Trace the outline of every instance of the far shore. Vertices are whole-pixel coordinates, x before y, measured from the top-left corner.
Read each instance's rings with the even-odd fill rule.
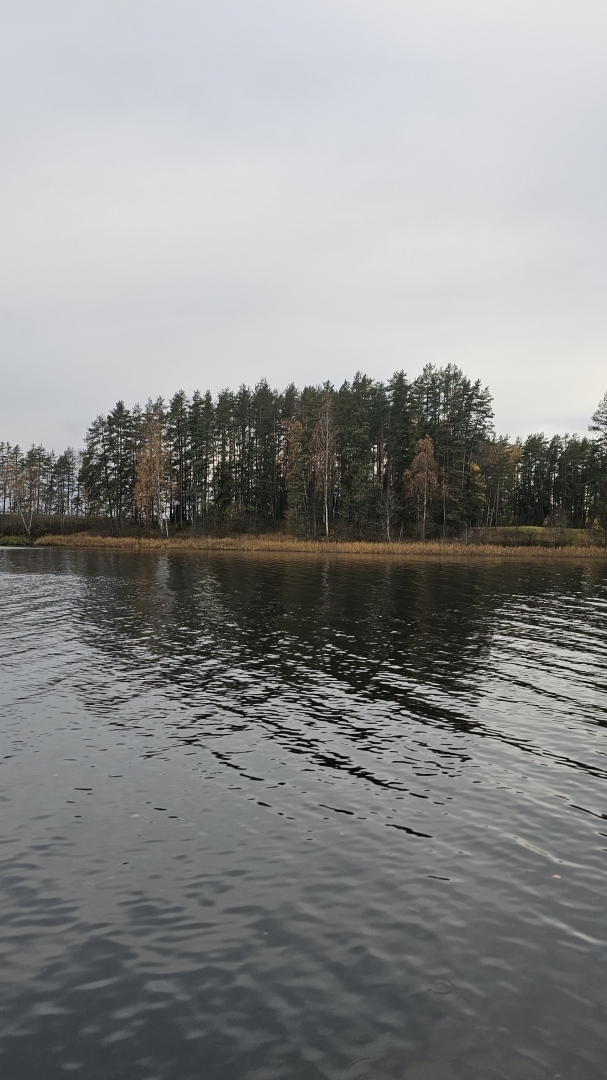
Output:
[[[77,533],[68,535],[47,534],[33,541],[34,547],[51,547],[122,550],[126,551],[217,552],[283,554],[322,556],[328,555],[387,556],[400,559],[518,559],[583,560],[606,561],[607,549],[602,545],[514,545],[451,541],[400,541],[390,542],[297,539],[293,537],[260,535],[256,536],[141,537],[96,535]]]

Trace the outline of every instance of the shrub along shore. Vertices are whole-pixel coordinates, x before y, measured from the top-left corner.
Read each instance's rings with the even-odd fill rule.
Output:
[[[367,541],[298,539],[288,535],[265,534],[240,536],[174,535],[168,537],[95,535],[83,532],[69,535],[47,534],[29,543],[24,537],[1,537],[0,545],[7,543],[27,546],[122,550],[131,551],[173,551],[324,555],[353,555],[388,556],[401,559],[420,558],[542,558],[607,560],[607,547],[595,537],[580,530],[581,536],[563,534],[576,534],[579,530],[560,530],[561,536],[545,535],[559,530],[491,530],[509,534],[487,538],[485,529],[465,540],[396,541],[391,543]],[[533,533],[544,533],[539,538]]]

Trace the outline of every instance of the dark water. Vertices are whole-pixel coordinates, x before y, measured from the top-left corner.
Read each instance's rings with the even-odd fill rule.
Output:
[[[39,550],[0,550],[1,776],[0,795],[0,1074],[8,1080],[50,1080],[72,1074],[91,1080],[311,1080],[603,1078],[607,1071],[607,575],[599,566],[418,564]]]

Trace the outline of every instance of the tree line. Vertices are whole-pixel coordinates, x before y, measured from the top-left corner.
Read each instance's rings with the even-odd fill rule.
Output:
[[[59,456],[33,445],[27,452],[0,442],[0,501],[3,513],[19,514],[27,533],[36,514],[104,517],[116,531],[135,526],[166,530],[193,527],[200,531],[252,531],[283,528],[296,535],[398,538],[405,535],[448,536],[476,526],[552,524],[579,528],[606,523],[607,489],[607,393],[591,420],[594,437],[534,435],[513,441],[494,433],[492,398],[488,389],[453,365],[438,368],[430,364],[411,382],[401,370],[384,384],[360,373],[337,389],[328,384],[275,391],[265,382],[216,395],[178,391],[167,404],[161,399],[128,409],[122,401],[90,425],[81,451],[70,448]]]

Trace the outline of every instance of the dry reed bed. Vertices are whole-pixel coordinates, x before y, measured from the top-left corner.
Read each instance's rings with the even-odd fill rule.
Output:
[[[72,535],[48,535],[35,540],[35,546],[49,546],[73,548],[100,548],[131,551],[183,551],[323,555],[342,555],[389,556],[403,559],[420,558],[434,558],[533,559],[582,559],[607,560],[607,550],[601,546],[508,546],[484,544],[465,544],[457,541],[441,542],[433,541],[413,542],[326,541],[300,540],[290,537],[196,537],[146,538],[97,536],[81,533]]]

